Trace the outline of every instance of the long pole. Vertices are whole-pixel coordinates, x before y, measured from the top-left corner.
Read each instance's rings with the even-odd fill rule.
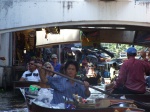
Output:
[[[48,68],[44,67],[41,68],[44,69],[55,74],[59,75],[68,79],[76,82],[80,84],[84,85],[84,82],[81,81],[70,77],[61,73],[50,70]],[[100,89],[92,86],[90,84],[89,87],[101,92],[107,95],[114,97],[117,97],[114,95],[110,94],[110,93]]]

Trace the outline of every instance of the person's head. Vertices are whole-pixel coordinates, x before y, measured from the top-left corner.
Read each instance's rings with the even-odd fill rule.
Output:
[[[143,49],[140,53],[140,56],[144,59],[146,59],[146,53]]]
[[[112,65],[113,67],[117,67],[117,63],[115,61]]]
[[[95,67],[95,65],[94,64],[90,62],[89,64],[88,62],[88,68],[90,68],[94,69]]]
[[[45,66],[48,70],[49,69],[53,71],[54,69],[51,63],[49,62],[45,62],[44,64],[44,68]]]
[[[86,59],[85,58],[82,62],[82,66],[85,67],[89,64],[88,63]]]
[[[31,59],[28,64],[29,64],[28,67],[28,69],[32,72],[37,69],[37,66],[34,64],[37,64],[37,61],[35,59]]]
[[[52,71],[54,71],[54,69],[51,63],[49,62],[45,62],[44,65],[44,67]],[[46,75],[47,73],[52,74],[54,73],[47,71],[46,71]]]
[[[58,58],[57,60],[57,55],[56,54],[52,54],[51,58],[54,63],[57,62]]]
[[[137,54],[137,50],[133,47],[131,47],[127,49],[127,56],[128,58],[132,56],[133,57],[135,57]]]
[[[64,68],[66,75],[67,75],[72,78],[75,78],[77,73],[79,69],[79,66],[77,62],[75,61],[70,60],[66,62]]]

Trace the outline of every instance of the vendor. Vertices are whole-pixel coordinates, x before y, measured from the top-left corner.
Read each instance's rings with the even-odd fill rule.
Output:
[[[50,87],[54,89],[53,99],[51,103],[56,104],[60,103],[64,103],[65,102],[65,98],[68,98],[73,99],[73,94],[78,94],[78,96],[80,96],[84,98],[86,98],[90,96],[89,85],[89,83],[85,81],[84,80],[84,85],[82,85],[72,80],[70,80],[61,76],[57,75],[56,76],[52,76],[52,74],[49,74],[48,78],[47,76],[45,81],[45,79],[41,79],[41,80],[50,85]],[[79,68],[78,67],[78,63],[74,61],[67,61],[65,64],[64,68],[65,72],[65,76],[66,75],[74,79],[75,78]],[[40,73],[41,78],[42,78],[43,73],[41,68]]]
[[[150,66],[146,62],[141,60],[135,59],[136,53],[137,55],[137,50],[133,47],[131,47],[127,49],[127,54],[128,60],[125,61],[122,65],[120,69],[118,78],[112,83],[106,86],[106,88],[107,90],[111,88],[114,89],[112,93],[115,94],[142,94],[146,92],[146,81],[144,77],[144,74],[150,71]]]

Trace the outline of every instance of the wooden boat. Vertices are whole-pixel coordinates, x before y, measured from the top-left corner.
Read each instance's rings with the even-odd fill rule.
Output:
[[[145,110],[136,108],[121,107],[116,107],[102,108],[92,108],[78,109],[71,110],[67,109],[53,109],[40,106],[34,103],[32,103],[32,112],[145,112]]]
[[[134,102],[137,106],[139,108],[144,109],[148,112],[150,112],[150,94],[140,94],[136,95],[138,94],[134,95],[136,94],[133,94],[129,95],[125,95],[126,99],[134,100]],[[17,81],[13,83],[15,84],[14,87],[16,88],[20,88],[21,86],[21,88],[25,87],[29,87],[29,86],[34,84],[36,85],[40,85],[40,83],[38,82],[23,82]],[[32,97],[28,95],[24,95],[24,96],[26,100],[26,102],[28,106],[29,110],[34,111],[32,112],[36,111],[35,112],[37,111],[33,109],[39,108],[38,107],[34,108],[36,105],[34,104],[31,105],[29,102],[30,102],[30,100],[33,96]],[[106,92],[106,91],[100,90],[102,93],[110,95]],[[114,98],[118,98],[116,97],[120,98],[120,95],[117,96],[116,94]],[[99,90],[99,89],[92,87],[93,88],[97,90]],[[43,107],[39,107],[40,108],[45,108]],[[50,111],[52,111],[51,108]],[[82,109],[81,109],[82,111],[84,110]],[[113,109],[115,108],[110,108]],[[87,110],[89,110],[88,108]],[[98,109],[100,110],[102,109]],[[101,111],[97,111],[99,112]],[[53,110],[54,112],[54,109]]]
[[[62,109],[64,110],[60,109],[62,110],[58,109],[52,109],[44,107],[42,107],[34,103],[30,104],[30,100],[35,98],[38,96],[26,94],[24,95],[26,103],[30,112],[58,112],[60,111],[71,112],[69,111],[73,112],[71,111],[76,112],[80,112],[84,110],[84,111],[89,112],[116,112],[120,111],[118,112],[125,112],[126,109],[130,107],[119,108],[121,107],[105,108],[93,108],[93,107],[86,109],[88,108],[83,109],[85,108],[82,108],[74,110],[70,110]],[[125,95],[126,98],[130,100],[133,100],[135,105],[139,108],[129,108],[134,112],[134,109],[137,112],[150,112],[150,94],[137,94],[139,95],[135,94],[137,95],[133,94],[128,94],[130,95]],[[116,95],[118,98],[122,95]],[[117,109],[118,111],[115,111]]]
[[[150,112],[150,94],[148,93],[144,94],[128,94],[124,95],[126,99],[130,99],[135,101],[134,102],[138,108],[140,108],[144,109],[148,112]],[[119,97],[123,95],[115,95],[119,98]]]
[[[148,112],[150,112],[150,94],[127,94],[129,95],[125,95],[126,100],[127,99],[134,100],[134,102],[137,106],[139,108],[144,109]],[[27,88],[31,85],[40,85],[40,83],[38,82],[23,82],[18,81],[14,82],[15,86],[14,84],[15,89],[18,88]],[[33,111],[35,106],[37,105],[34,104],[32,105],[29,103],[31,99],[35,98],[35,96],[26,94],[26,95],[22,93],[24,97],[27,104],[29,110],[32,111]],[[119,99],[122,95],[114,95],[116,96],[114,97]],[[38,108],[42,108],[46,109],[44,107],[40,107]],[[105,110],[107,110],[106,108]],[[113,112],[113,110],[111,111]]]
[[[117,94],[119,95],[116,94],[114,95],[118,98],[122,97],[120,96],[125,96],[126,99],[129,99],[142,102],[149,103],[150,103],[150,94],[148,93],[144,94],[131,94],[121,95]]]
[[[150,112],[149,108],[150,110],[150,108],[144,105],[143,107],[143,104],[141,105],[142,102],[139,103],[138,101],[138,106],[136,103],[136,106],[139,108],[124,107],[120,107],[117,105],[116,107],[116,104],[113,108],[113,105],[105,108],[96,108],[92,105],[91,107],[90,103],[88,107],[88,105],[82,106],[84,105],[78,106],[78,108],[74,110],[62,109],[54,109],[43,107],[39,105],[38,105],[35,103],[30,104],[30,100],[36,98],[36,96],[28,95],[24,96],[26,97],[26,101],[28,108],[30,112],[63,112],[61,111],[68,112],[79,112],[83,111],[90,112],[126,112],[127,108],[128,109],[132,110],[132,112]],[[122,102],[126,102],[125,101],[130,103],[130,100],[125,100],[123,101],[122,99]],[[117,99],[113,99],[116,100],[116,102],[120,102],[119,100],[117,101]],[[133,103],[135,104],[135,102]]]

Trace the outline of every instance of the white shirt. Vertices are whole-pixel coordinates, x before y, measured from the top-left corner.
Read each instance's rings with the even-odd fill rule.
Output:
[[[114,77],[115,73],[114,75],[115,69],[116,68],[110,67],[110,77],[113,78],[114,78]]]
[[[40,78],[38,70],[37,69],[35,70],[32,72],[31,72],[28,70],[23,73],[22,77],[25,78],[26,81],[32,81],[39,82],[40,80]]]

